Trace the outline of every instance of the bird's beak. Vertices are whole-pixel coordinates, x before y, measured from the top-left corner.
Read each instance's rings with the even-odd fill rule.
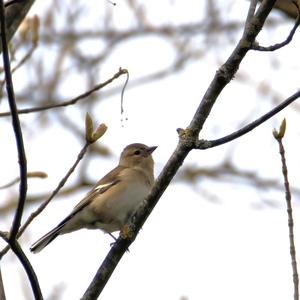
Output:
[[[157,147],[158,146],[151,146],[153,147],[148,147],[147,150],[148,154],[152,154],[153,152]]]

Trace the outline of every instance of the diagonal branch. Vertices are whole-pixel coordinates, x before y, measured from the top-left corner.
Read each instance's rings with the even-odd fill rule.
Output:
[[[161,196],[168,186],[190,151],[194,148],[195,142],[198,138],[200,132],[217,98],[226,85],[230,82],[244,57],[250,49],[250,45],[254,42],[257,35],[262,28],[267,17],[275,3],[275,0],[266,0],[260,6],[255,14],[255,17],[250,20],[240,42],[238,44],[229,58],[226,62],[217,72],[206,92],[188,128],[184,130],[185,134],[180,135],[179,142],[175,150],[160,174],[145,201],[145,205],[141,208],[133,218],[134,223],[130,225],[132,229],[131,234],[126,237],[119,237],[103,262],[81,300],[95,299],[99,296],[120,260],[137,235],[139,230],[142,226],[154,208]]]
[[[50,202],[58,193],[65,184],[77,166],[84,156],[87,150],[91,143],[92,142],[86,142],[86,143],[79,153],[75,162],[64,177],[61,180],[48,198],[32,213],[31,214],[26,221],[21,227],[17,234],[17,237],[20,237],[35,217],[39,215],[46,207]],[[0,259],[7,253],[10,248],[10,245],[8,245],[0,251]]]
[[[244,29],[244,33],[247,29],[248,25],[253,17],[255,13],[258,2],[258,0],[251,0],[246,19]]]
[[[195,142],[195,149],[200,149],[202,150],[219,146],[234,140],[242,136],[251,131],[272,117],[285,108],[300,97],[300,91],[298,91],[288,98],[283,102],[267,113],[256,120],[247,125],[240,129],[224,137],[218,139],[212,140],[199,140]],[[178,129],[179,134],[180,134],[184,133],[184,129]]]
[[[79,95],[74,98],[64,102],[60,103],[53,103],[48,105],[44,105],[39,107],[35,107],[23,109],[18,110],[18,114],[24,114],[38,112],[51,109],[63,107],[76,104],[77,102],[82,100],[86,98],[96,91],[100,90],[101,89],[109,84],[122,75],[127,74],[129,72],[125,69],[120,68],[118,72],[114,74],[111,78],[107,79],[105,82],[98,84],[91,89]],[[3,117],[8,116],[12,113],[8,112],[2,112],[4,113],[0,113],[0,117]]]

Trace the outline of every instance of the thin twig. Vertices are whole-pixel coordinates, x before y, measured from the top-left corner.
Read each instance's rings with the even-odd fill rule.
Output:
[[[292,2],[295,6],[297,10],[297,17],[294,25],[288,36],[285,41],[267,47],[261,46],[256,43],[253,43],[251,47],[252,50],[263,51],[274,51],[279,49],[285,46],[291,42],[298,27],[300,23],[300,8],[297,2],[296,1],[292,1]]]
[[[119,77],[124,74],[128,74],[128,70],[120,68],[118,72],[116,73],[110,78],[104,82],[99,84],[95,86],[91,89],[67,101],[60,103],[58,103],[46,105],[39,107],[35,107],[24,109],[20,109],[17,114],[22,114],[33,113],[51,109],[63,107],[75,104],[79,101],[84,99],[86,98],[96,91],[100,90],[101,89],[112,82]],[[0,113],[0,117],[10,116],[10,112],[2,112],[4,113]]]
[[[36,172],[28,172],[27,174],[27,178],[46,178],[47,176],[47,174],[43,172],[38,171]],[[0,189],[4,189],[10,187],[19,182],[20,182],[20,177],[18,177],[9,182],[4,185],[0,186]]]
[[[32,291],[36,300],[43,300],[43,298],[41,290],[39,284],[38,279],[28,259],[25,254],[16,240],[11,241],[4,232],[0,232],[0,236],[7,242],[12,250],[13,251],[20,261],[25,270],[31,285]]]
[[[22,132],[17,110],[12,80],[10,67],[9,54],[8,47],[6,39],[6,35],[5,14],[3,0],[1,0],[0,5],[1,34],[1,38],[3,54],[4,72],[5,72],[6,86],[8,96],[8,100],[12,117],[12,123],[16,141],[18,153],[19,166],[20,170],[20,188],[18,205],[15,214],[12,226],[10,233],[10,241],[15,239],[21,223],[21,220],[25,203],[27,190],[27,164]]]
[[[127,70],[127,75],[126,80],[123,86],[121,94],[121,115],[123,114],[124,110],[123,104],[124,102],[124,93],[128,83],[129,79],[129,73]]]
[[[200,149],[202,150],[219,146],[232,141],[242,136],[251,131],[272,117],[285,108],[300,97],[300,91],[298,91],[283,102],[267,113],[261,117],[240,129],[224,137],[218,139],[212,140],[199,140],[195,142],[195,149]],[[180,135],[182,129],[178,129]],[[183,132],[184,134],[184,129]]]
[[[22,226],[19,231],[17,235],[18,238],[22,235],[25,230],[36,216],[38,216],[46,207],[49,203],[57,194],[64,185],[79,163],[84,156],[88,148],[91,143],[90,142],[86,142],[86,143],[79,153],[75,162],[64,177],[61,180],[58,185],[48,198],[48,199],[43,202],[38,208],[38,209],[31,214]],[[0,259],[6,254],[10,247],[6,246],[0,253]]]
[[[85,187],[89,187],[93,186],[93,183],[85,180],[86,179],[81,179],[78,183],[76,182],[72,184],[60,191],[58,195],[55,197],[63,197],[67,195],[71,195],[74,194],[80,190]],[[39,205],[43,200],[48,198],[49,196],[49,192],[44,192],[44,193],[36,195],[32,195],[28,196],[27,194],[26,205],[29,210],[29,207],[34,205],[35,204]],[[6,213],[12,211],[10,210],[15,209],[15,204],[13,199],[9,199],[12,201],[6,201],[5,204],[1,205],[0,208],[0,215],[2,215]]]
[[[12,72],[13,73],[22,67],[31,57],[33,53],[36,49],[37,48],[37,44],[34,44],[30,50],[25,54],[23,58],[21,58],[19,62],[18,62],[16,66],[13,67]]]
[[[294,289],[294,300],[299,300],[299,278],[297,269],[296,250],[294,238],[294,226],[293,213],[290,187],[288,177],[288,172],[285,155],[285,151],[282,140],[285,133],[281,134],[275,131],[273,134],[279,145],[279,152],[281,157],[282,167],[282,172],[284,179],[285,195],[287,207],[288,221],[289,238],[290,246],[290,252],[292,268],[293,279]]]

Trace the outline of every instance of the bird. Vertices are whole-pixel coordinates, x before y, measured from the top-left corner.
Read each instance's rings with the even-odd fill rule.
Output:
[[[58,225],[35,242],[30,248],[33,253],[37,253],[51,243],[54,239],[60,235],[68,233],[85,228],[88,229],[100,229],[111,236],[113,232],[121,230],[143,202],[148,194],[154,182],[154,161],[151,155],[157,146],[149,147],[140,143],[134,143],[125,147],[121,153],[118,166],[116,167],[97,182],[94,186],[78,204],[73,209],[68,216],[61,221]]]

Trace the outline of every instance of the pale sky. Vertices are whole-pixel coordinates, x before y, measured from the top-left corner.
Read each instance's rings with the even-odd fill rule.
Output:
[[[111,300],[120,299],[141,300],[159,299],[170,300],[186,297],[190,300],[202,299],[209,300],[225,299],[238,300],[292,299],[293,293],[286,210],[283,190],[279,192],[261,191],[242,182],[229,184],[204,177],[197,184],[189,185],[178,182],[172,183],[164,194],[134,243],[124,256],[99,299]],[[90,168],[91,178],[98,180],[117,164],[119,154],[125,145],[136,141],[158,146],[154,154],[157,176],[174,149],[178,140],[176,128],[187,126],[217,68],[228,56],[235,46],[227,44],[222,53],[217,55],[215,49],[209,49],[209,55],[168,79],[131,89],[125,93],[125,113],[128,119],[123,128],[120,119],[120,95],[110,97],[100,103],[92,114],[95,120],[108,124],[108,130],[101,142],[113,149],[114,158],[97,160]],[[47,208],[32,224],[28,233],[21,239],[21,243],[37,274],[45,299],[61,288],[63,293],[57,299],[80,299],[110,248],[111,238],[99,231],[82,230],[71,234],[59,237],[39,254],[33,254],[28,250],[31,243],[58,224],[83,197],[83,193],[69,197],[68,201],[53,201]],[[250,53],[242,64],[240,72],[249,76],[244,83],[236,79],[224,90],[201,134],[202,138],[214,139],[227,134],[250,121],[249,116],[256,118],[270,109],[270,103],[262,99],[258,107],[256,99],[260,96],[253,84],[272,81],[272,85],[284,100],[298,89],[299,68],[298,51],[299,39],[296,34],[295,40],[286,48],[274,53]],[[277,144],[272,138],[272,129],[280,123],[283,117],[287,117],[286,151],[289,165],[290,181],[295,187],[299,185],[299,116],[289,108],[246,136],[228,145],[205,151],[193,151],[187,159],[186,164],[202,166],[215,166],[230,154],[232,161],[242,169],[250,170],[267,179],[281,179],[281,167]],[[42,169],[50,175],[45,181],[30,181],[30,189],[43,190],[57,184],[57,179],[63,176],[75,160],[81,146],[72,136],[63,134],[60,128],[54,124],[51,129],[27,145],[29,169]],[[141,40],[134,40],[113,52],[102,70],[101,79],[108,78],[121,67],[129,70],[131,78],[135,78],[158,65],[167,64],[173,54],[168,44],[154,35]],[[1,268],[8,299],[24,299],[19,293],[27,279],[13,255],[9,254],[3,260]],[[189,1],[189,5],[174,1],[176,8],[166,15],[164,7],[170,1],[159,3],[159,9],[150,8],[158,23],[167,20],[198,20],[198,1]],[[6,171],[0,174],[0,182],[6,182],[7,176],[14,177],[18,169],[14,155],[7,159],[8,153],[15,154],[13,137],[6,137],[10,124],[4,123],[0,128],[0,134],[7,139],[0,160]],[[246,16],[248,1],[234,1],[227,19],[240,20]],[[282,26],[274,34],[262,33],[260,37],[264,43],[279,42],[284,38],[290,27]],[[125,5],[119,1],[114,12],[118,27],[126,26],[129,17]],[[74,93],[80,92],[80,75],[76,80],[65,85]],[[295,236],[299,231],[299,202],[295,201]],[[77,112],[78,122],[84,126],[84,112]],[[271,63],[279,59],[283,66],[279,69],[274,69]],[[42,10],[43,4],[42,0],[30,13]],[[268,207],[262,202],[271,200],[277,207]],[[46,146],[52,140],[64,147]],[[213,196],[217,201],[208,201],[207,195]],[[15,283],[18,276],[25,280]],[[14,169],[10,167],[12,161],[15,165]]]

